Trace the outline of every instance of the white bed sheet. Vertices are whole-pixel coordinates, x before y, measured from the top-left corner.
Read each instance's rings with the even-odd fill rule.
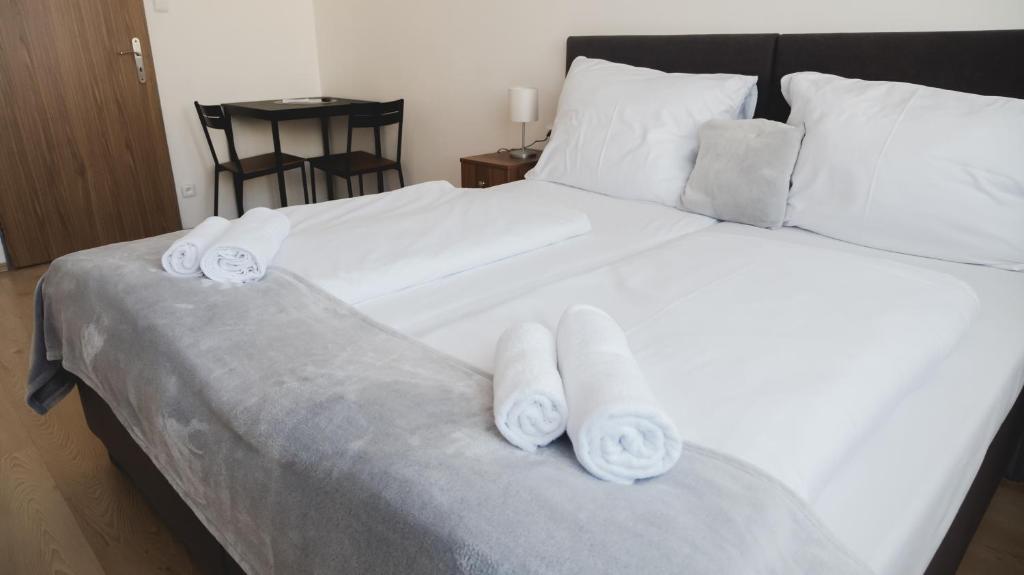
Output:
[[[731,224],[718,224],[709,232],[758,236],[863,254],[944,271],[969,283],[981,300],[981,311],[957,348],[933,374],[931,382],[907,396],[835,473],[811,504],[823,519],[853,551],[881,574],[922,572],[939,544],[979,466],[985,450],[1019,392],[1024,375],[1024,274],[895,254],[856,246],[793,228],[771,231]],[[517,182],[481,193],[519,193],[533,201],[550,202],[584,211],[590,217],[594,230],[587,236],[362,304],[359,308],[379,320],[429,342],[431,333],[443,332],[445,326],[544,285],[590,270],[670,239],[709,226],[710,220],[661,206],[619,200],[543,182]]]
[[[449,318],[444,324],[416,336],[429,345],[486,371],[492,371],[496,341],[504,330],[518,322],[535,321],[554,329],[566,307],[580,303],[595,305],[609,312],[625,329],[636,357],[665,410],[686,440],[739,457],[773,474],[806,500],[813,498],[878,419],[889,413],[908,390],[922,383],[926,370],[952,350],[975,313],[977,302],[972,290],[949,276],[896,264],[780,242],[717,234],[712,229],[678,238],[593,271],[545,285],[494,306]]]
[[[961,279],[973,288],[981,301],[980,311],[955,351],[933,372],[929,383],[910,393],[859,447],[811,504],[836,535],[881,575],[923,572],[952,522],[980,466],[987,448],[1024,385],[1024,273],[891,253],[846,243],[794,228],[771,231],[733,224],[718,224],[715,231],[763,237],[872,256],[942,271]]]

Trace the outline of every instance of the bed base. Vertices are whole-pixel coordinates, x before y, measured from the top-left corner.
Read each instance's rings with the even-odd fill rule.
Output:
[[[1003,477],[1017,482],[1024,479],[1024,454],[1024,390],[1022,390],[1006,418],[990,444],[982,463],[952,523],[925,572],[926,575],[954,574],[964,555]]]
[[[199,569],[206,575],[244,575],[244,571],[206,528],[129,434],[103,399],[87,385],[79,381],[80,398],[88,426],[107,448],[110,459],[132,482],[171,532],[186,548]],[[1021,479],[1024,471],[1024,393],[1022,392],[991,443],[981,466],[955,518],[926,571],[926,575],[954,574],[1002,478]]]
[[[79,380],[78,385],[82,406],[88,427],[106,446],[110,460],[139,490],[146,501],[178,541],[183,544],[199,570],[206,575],[245,575],[244,571],[224,549],[170,484],[120,422],[106,402],[87,385]]]

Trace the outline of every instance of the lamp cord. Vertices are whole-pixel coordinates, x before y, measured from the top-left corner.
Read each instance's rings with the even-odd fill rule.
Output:
[[[529,148],[536,144],[545,142],[550,139],[551,134],[551,130],[549,130],[544,138],[536,140],[526,145],[525,147]],[[509,152],[522,148],[516,148],[512,149],[508,148],[501,148],[497,150],[498,153]]]

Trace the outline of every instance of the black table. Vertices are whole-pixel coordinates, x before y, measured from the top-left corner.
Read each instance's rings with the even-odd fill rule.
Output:
[[[281,157],[281,149],[278,123],[282,121],[302,119],[320,119],[322,136],[323,152],[325,156],[330,154],[330,118],[334,116],[347,116],[352,105],[371,102],[363,100],[329,97],[322,97],[323,102],[309,103],[286,103],[281,100],[272,100],[230,103],[222,104],[222,108],[228,116],[248,117],[271,121],[274,151],[278,163],[277,179],[282,206],[287,205],[284,178],[280,163]],[[328,198],[334,199],[332,178],[327,177]]]

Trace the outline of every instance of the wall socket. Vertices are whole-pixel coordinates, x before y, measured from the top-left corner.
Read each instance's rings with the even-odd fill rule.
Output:
[[[181,186],[180,193],[183,198],[188,198],[196,196],[196,190],[194,184],[186,184]]]

